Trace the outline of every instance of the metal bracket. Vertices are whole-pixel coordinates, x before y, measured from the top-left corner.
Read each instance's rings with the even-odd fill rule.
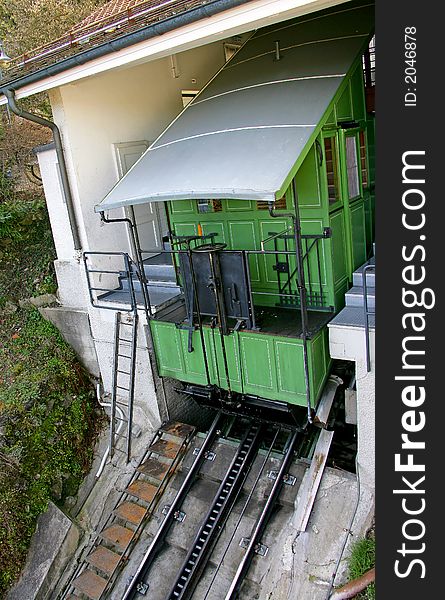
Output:
[[[140,594],[142,595],[146,595],[146,594],[149,589],[149,584],[143,582],[139,582],[136,587],[136,591]]]
[[[323,230],[323,237],[326,238],[331,238],[332,236],[332,228],[330,227],[325,227]]]
[[[276,264],[272,266],[273,270],[282,273],[289,273],[289,266],[287,263],[283,262],[277,262]]]
[[[178,510],[173,515],[174,520],[175,520],[181,523],[185,521],[186,517],[186,513]],[[163,515],[167,515],[168,512],[171,506],[171,505],[167,504],[169,505],[164,505],[163,509],[161,511]]]
[[[283,483],[289,486],[294,486],[297,480],[297,478],[296,477],[289,474],[285,474],[283,478]],[[268,478],[272,480],[276,480],[278,475],[278,471],[272,470],[273,471],[268,471],[267,476]]]
[[[264,544],[258,543],[255,547],[254,552],[258,555],[264,557],[266,556],[269,550],[269,547]],[[238,545],[246,550],[250,542],[250,538],[243,537]]]
[[[214,461],[216,457],[216,453],[210,451],[206,451],[204,455],[205,460],[212,462]],[[197,456],[200,450],[200,448],[199,447],[195,447],[193,451],[193,456]]]

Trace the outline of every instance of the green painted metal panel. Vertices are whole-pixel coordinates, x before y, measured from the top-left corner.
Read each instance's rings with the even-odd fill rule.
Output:
[[[193,222],[176,222],[174,231],[176,235],[180,236],[184,236],[197,235],[197,223]]]
[[[203,233],[206,234],[212,233],[216,233],[217,235],[215,239],[216,243],[226,243],[227,239],[225,229],[225,225],[223,222],[211,221],[201,223]]]
[[[298,201],[301,208],[321,208],[321,197],[319,177],[319,157],[315,144],[308,153],[299,170],[296,176],[296,184],[298,196]]]
[[[311,350],[310,355],[311,393],[312,399],[319,397],[327,374],[328,364],[327,330],[325,329],[312,340],[310,346]]]
[[[334,285],[336,288],[342,284],[347,278],[347,267],[346,252],[347,252],[345,227],[344,218],[344,212],[341,210],[330,215],[330,225],[332,232],[331,244],[332,248],[332,261],[333,267]]]
[[[190,200],[180,200],[169,203],[169,208],[172,214],[195,214],[195,205],[194,201]]]
[[[242,359],[244,383],[244,392],[264,397],[271,397],[271,393],[276,398],[277,389],[276,372],[273,342],[274,342],[273,336],[240,333],[240,340]]]
[[[351,120],[353,118],[352,111],[351,93],[350,88],[349,82],[336,104],[336,113],[337,121]]]
[[[242,392],[242,369],[240,357],[239,336],[237,331],[228,336],[224,336],[224,344],[226,352],[230,386],[233,391]],[[220,331],[213,329],[205,328],[205,340],[208,348],[211,348],[213,368],[213,378],[212,382],[222,388],[227,389],[227,378],[224,363]]]
[[[286,402],[297,405],[304,406],[306,402],[303,353],[302,339],[240,331],[224,337],[229,372],[230,386],[233,391]],[[157,321],[150,321],[160,375],[174,378],[181,381],[203,385],[207,385],[200,334],[196,331],[193,335],[193,353],[188,353],[188,331],[178,329],[174,324]],[[326,377],[328,366],[326,328],[311,340],[307,340],[311,378],[311,401],[314,406]],[[219,331],[205,326],[203,330],[211,383],[223,389],[228,389],[225,372]]]
[[[265,255],[260,257],[260,261],[262,266],[262,275],[261,279],[264,287],[270,287],[271,290],[277,290],[277,275],[273,268],[276,262],[275,256],[271,255]],[[266,219],[259,221],[261,239],[264,240],[272,233],[279,233],[285,230],[289,227],[289,219],[275,219],[273,220],[264,218]],[[272,240],[264,244],[265,250],[274,250],[274,241]],[[285,245],[283,240],[277,240],[277,248],[284,251]],[[285,257],[281,255],[280,260],[284,261]],[[291,259],[292,269],[295,261]],[[290,248],[294,247],[294,244],[290,244]],[[270,286],[266,286],[269,282]]]
[[[207,380],[205,368],[204,356],[199,331],[194,331],[192,338],[193,352],[188,352],[188,346],[189,332],[186,330],[179,330],[178,334],[181,340],[182,363],[184,366],[184,372],[187,376],[187,380],[193,383],[205,385],[207,384]]]
[[[304,404],[305,400],[304,360],[302,340],[293,340],[275,339],[275,347],[277,370],[277,377],[278,389],[281,397],[292,398],[296,395],[301,396]],[[298,372],[299,376],[295,377]]]
[[[363,72],[361,64],[359,63],[351,78],[351,89],[352,105],[353,119],[357,121],[361,121],[365,120],[366,116],[365,103],[365,98],[363,82]]]
[[[352,244],[352,251],[353,269],[355,270],[366,261],[366,239],[364,201],[359,201],[351,205],[351,222]]]
[[[254,202],[249,200],[245,200],[243,201],[230,199],[225,201],[224,200],[226,210],[229,212],[244,212],[253,210],[254,206]]]
[[[231,249],[254,250],[259,249],[257,224],[255,220],[234,220],[230,218],[228,225],[230,245]],[[249,258],[250,273],[252,282],[254,284],[260,281],[259,261],[257,255],[251,255]]]
[[[159,371],[165,376],[170,376],[180,379],[185,372],[185,366],[183,362],[183,355],[179,333],[174,324],[152,321],[152,326],[153,338]]]

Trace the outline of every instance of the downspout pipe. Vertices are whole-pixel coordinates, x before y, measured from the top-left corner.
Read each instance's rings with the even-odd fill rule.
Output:
[[[60,131],[56,124],[49,120],[24,110],[17,105],[14,91],[10,89],[3,89],[3,93],[7,99],[10,110],[19,117],[48,128],[52,131],[60,173],[63,192],[65,198],[75,251],[80,252],[82,248],[74,207],[72,194],[68,176],[66,164]]]

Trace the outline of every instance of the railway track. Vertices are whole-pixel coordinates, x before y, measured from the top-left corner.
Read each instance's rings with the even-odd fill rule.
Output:
[[[248,418],[236,418],[218,411],[206,435],[199,437],[191,427],[176,423],[167,425],[157,433],[145,456],[112,513],[60,598],[91,600],[190,600],[251,600],[257,596],[261,580],[273,559],[275,538],[283,530],[294,511],[296,494],[308,464],[294,459],[308,447],[308,436],[301,431]],[[154,483],[153,476],[159,479],[156,492],[145,498],[142,492]],[[117,538],[124,530],[128,530],[126,541]]]
[[[221,442],[220,433],[227,424],[228,417],[219,413],[202,444],[195,454],[193,461],[189,460],[189,467],[164,519],[153,536],[152,541],[124,592],[110,597],[125,600],[148,598],[152,600],[186,600],[193,597],[197,600],[230,600],[247,595],[238,596],[252,561],[262,560],[269,548],[263,542],[267,525],[277,509],[283,486],[289,485],[288,496],[297,479],[289,475],[289,469],[302,438],[303,433],[244,419],[244,431],[239,442],[228,445]]]

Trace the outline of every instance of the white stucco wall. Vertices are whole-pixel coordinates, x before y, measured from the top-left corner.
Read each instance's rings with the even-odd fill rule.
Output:
[[[118,180],[115,144],[144,140],[152,142],[183,109],[181,89],[201,89],[224,63],[223,41],[188,51],[176,56],[174,62],[168,57],[136,66],[118,69],[78,81],[51,91],[51,101],[54,119],[61,131],[83,251],[130,251],[126,226],[118,224],[103,224],[93,209]],[[111,391],[114,335],[114,312],[93,308],[90,304],[83,265],[80,257],[75,252],[66,208],[57,171],[57,158],[54,150],[48,149],[40,152],[39,159],[57,254],[56,269],[59,287],[59,298],[64,306],[87,311],[101,375],[106,393]],[[135,422],[142,427],[159,425],[160,415],[144,332],[139,325],[135,398]],[[122,216],[122,210],[108,214],[113,218]]]
[[[329,324],[329,345],[331,357],[355,362],[356,368],[357,413],[358,453],[357,457],[359,466],[361,483],[373,492],[375,487],[375,329],[370,329],[370,345],[371,371],[367,373],[365,351],[365,333],[363,328],[357,327],[351,327]]]
[[[44,186],[46,201],[51,224],[53,237],[57,252],[57,258],[61,260],[73,258],[74,248],[68,217],[68,213],[66,208],[66,204],[61,185],[57,156],[55,148],[49,145],[42,148],[37,155],[42,179]]]
[[[171,59],[165,58],[129,68],[122,68],[66,85],[50,93],[55,121],[61,130],[76,203],[80,213],[81,231],[84,250],[129,250],[125,226],[121,225],[101,224],[99,215],[94,212],[94,207],[118,180],[113,144],[138,140],[154,141],[182,109],[181,89],[201,89],[223,64],[224,54],[222,41],[203,47],[187,51],[176,56],[177,77],[174,76]],[[121,210],[116,210],[110,217],[122,216]]]

